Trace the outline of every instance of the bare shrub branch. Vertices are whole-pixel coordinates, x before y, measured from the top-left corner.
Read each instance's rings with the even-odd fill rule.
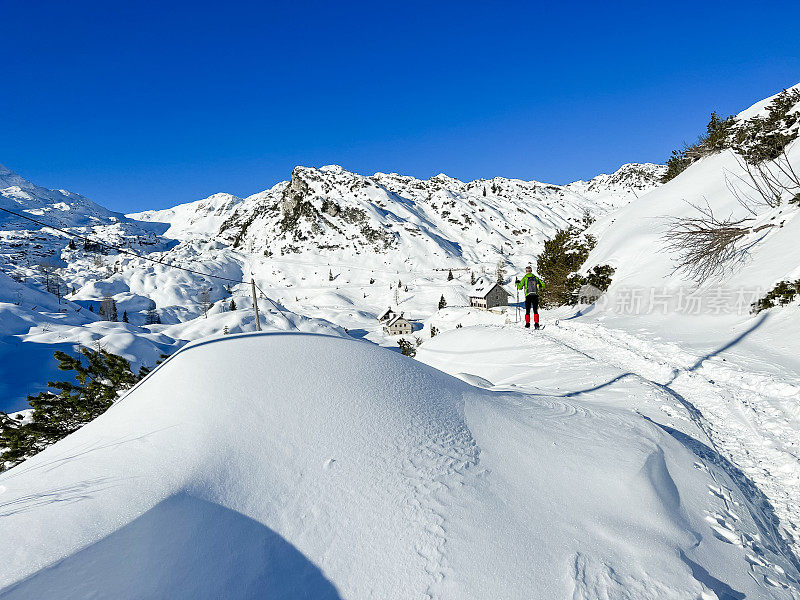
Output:
[[[785,197],[791,202],[800,192],[800,176],[792,165],[784,148],[778,157],[772,160],[765,160],[756,162],[750,161],[743,157],[736,156],[737,161],[745,175],[734,174],[727,172],[725,176],[726,186],[739,203],[752,214],[756,216],[758,209],[763,207],[774,208],[780,206]]]
[[[673,272],[686,271],[697,283],[702,283],[712,276],[723,274],[738,253],[737,242],[751,232],[751,228],[744,225],[749,219],[732,220],[732,218],[720,219],[715,216],[707,201],[705,207],[690,204],[699,212],[697,217],[677,217],[670,219],[670,227],[664,235],[666,249],[677,256],[676,266]]]

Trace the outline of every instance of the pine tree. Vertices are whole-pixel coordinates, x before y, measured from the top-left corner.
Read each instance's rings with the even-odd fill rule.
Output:
[[[330,272],[329,270],[329,281],[333,281],[334,279],[334,277],[331,270]]]
[[[207,318],[208,310],[210,309],[211,305],[210,297],[210,293],[208,289],[205,288],[201,290],[199,298],[202,310],[205,318]]]
[[[402,354],[406,356],[413,357],[416,355],[416,349],[414,345],[409,341],[404,338],[398,339],[398,345]]]
[[[446,307],[447,305],[446,299],[445,299],[444,295],[442,295],[438,304],[438,306],[439,310],[440,310]]]
[[[68,248],[71,250],[76,250],[76,245],[74,239],[75,238],[70,238],[70,240],[68,244]]]
[[[431,338],[436,336],[438,334],[438,330],[435,326],[431,326],[430,335]]]
[[[579,230],[573,226],[568,229],[558,231],[552,239],[545,242],[544,250],[537,260],[537,271],[539,275],[547,285],[547,292],[542,297],[542,305],[561,305],[568,304],[582,283],[581,279],[575,274],[582,266],[596,242],[593,236],[582,236]]]
[[[476,283],[476,279],[474,274],[475,273],[471,271],[470,274],[470,281],[472,286],[474,286]]]
[[[499,261],[496,266],[496,279],[497,283],[501,285],[504,283],[506,274],[505,264],[501,261]]]
[[[114,299],[110,296],[106,295],[101,302],[99,313],[102,319],[102,320],[115,322],[118,321],[117,307]]]
[[[128,316],[126,311],[124,311],[123,314],[122,321],[126,323],[130,322],[129,321]]]
[[[233,311],[237,310],[237,306],[234,299],[231,299],[229,306],[229,310],[232,311]]]
[[[447,279],[448,281],[452,281],[454,278],[452,271],[452,269],[450,269],[448,273]]]
[[[149,325],[160,323],[160,319],[156,307],[156,303],[151,299],[146,315],[146,324]]]
[[[62,382],[49,382],[48,386],[56,391],[46,391],[27,398],[33,410],[30,420],[24,424],[11,418],[5,413],[0,413],[0,448],[4,449],[0,456],[0,471],[7,462],[12,466],[37,453],[49,445],[75,431],[107,410],[118,397],[120,392],[130,388],[136,383],[137,378],[132,372],[126,359],[103,350],[97,351],[82,348],[79,356],[74,357],[58,350],[53,354],[59,362],[59,369],[65,371],[75,371],[74,381]],[[81,357],[87,360],[85,365]]]

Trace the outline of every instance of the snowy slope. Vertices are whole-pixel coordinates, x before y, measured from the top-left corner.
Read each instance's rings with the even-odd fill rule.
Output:
[[[665,251],[664,234],[669,226],[668,218],[697,216],[696,206],[709,206],[720,218],[749,219],[752,226],[768,225],[758,233],[745,239],[739,261],[730,265],[728,272],[707,282],[707,286],[745,287],[768,289],[783,278],[800,276],[800,247],[796,242],[800,233],[799,207],[785,203],[777,208],[760,207],[754,215],[740,203],[731,189],[748,198],[757,196],[746,187],[747,176],[733,151],[728,150],[701,159],[672,180],[600,220],[592,229],[599,234],[599,242],[586,265],[607,263],[617,268],[612,291],[634,287],[651,288],[655,286],[682,287],[696,287],[688,274],[681,272],[674,273],[674,256]],[[763,112],[774,96],[756,104],[735,117],[740,121]],[[796,140],[788,146],[787,154],[793,168],[800,169],[800,143]],[[800,103],[794,110],[800,112]],[[800,90],[799,85],[790,90]]]
[[[103,224],[127,220],[123,215],[110,211],[79,194],[62,190],[50,190],[34,184],[0,164],[0,206],[19,212],[23,212],[35,218],[41,217],[48,222],[60,227],[81,227],[94,224]],[[0,212],[0,229],[31,229],[31,224],[9,214]]]
[[[574,398],[479,389],[400,355],[357,341],[321,336],[268,334],[230,337],[186,346],[96,421],[0,477],[0,538],[5,558],[0,565],[0,598],[60,597],[169,598],[225,597],[402,598],[790,598],[798,573],[768,538],[759,537],[750,504],[716,464],[699,458],[665,430],[628,411]],[[453,349],[443,334],[440,347]]]
[[[800,553],[800,362],[800,301],[752,315],[750,305],[781,281],[800,280],[800,207],[785,201],[775,209],[764,205],[748,211],[737,199],[730,186],[747,195],[747,177],[733,152],[728,150],[699,159],[671,181],[605,217],[590,228],[599,240],[586,265],[611,264],[616,270],[610,289],[597,304],[558,311],[562,326],[558,331],[564,342],[602,362],[657,383],[669,386],[702,422],[714,447],[752,481],[771,504],[795,553]],[[694,206],[709,207],[719,218],[744,219],[754,231],[739,242],[737,257],[728,263],[725,271],[698,285],[686,272],[675,271],[675,255],[668,251],[664,237],[672,218],[698,216]],[[796,140],[786,148],[790,166],[800,173],[800,143]],[[737,121],[763,114],[772,97],[737,115]]]
[[[145,252],[168,249],[169,243],[158,237],[158,232],[165,230],[163,226],[135,222],[121,214],[110,211],[81,195],[63,190],[50,190],[34,184],[0,164],[0,207],[81,236],[89,236],[94,240],[126,247],[134,251]],[[69,236],[7,212],[0,211],[0,257],[3,271],[19,279],[37,279],[41,265],[59,268],[81,260],[83,242],[78,240],[76,249],[68,249]],[[106,265],[84,261],[95,277],[106,275]]]
[[[126,215],[130,218],[139,221],[170,224],[170,228],[164,232],[164,236],[176,239],[186,239],[205,236],[212,237],[218,233],[222,224],[243,200],[229,194],[219,193],[198,201],[182,204],[169,209],[147,211]]]
[[[225,302],[218,302],[209,311],[207,316],[170,324],[169,318],[161,325],[144,325],[143,317],[133,311],[147,308],[148,299],[128,293],[117,293],[119,316],[128,311],[130,323],[101,321],[97,314],[99,302],[78,299],[74,302],[63,298],[60,304],[55,296],[28,285],[16,282],[0,271],[0,410],[13,411],[25,408],[27,396],[44,390],[48,381],[62,381],[67,375],[59,369],[53,353],[56,349],[72,354],[77,346],[100,348],[121,356],[130,362],[135,373],[142,366],[152,367],[163,353],[172,353],[189,341],[222,334],[256,331],[255,318],[250,297],[235,296],[225,297],[228,304],[232,298],[240,305],[238,311],[223,310]],[[267,299],[259,299],[261,324],[264,331],[298,331],[345,336],[344,331],[326,321],[305,317],[284,309],[279,312]],[[103,288],[98,292],[101,298],[111,288]]]

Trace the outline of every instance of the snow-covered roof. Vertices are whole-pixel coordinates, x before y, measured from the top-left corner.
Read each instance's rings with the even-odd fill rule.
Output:
[[[488,293],[496,286],[500,287],[500,289],[508,295],[511,295],[506,290],[495,281],[485,277],[480,277],[469,291],[469,297],[476,297],[485,298]]]
[[[397,315],[392,318],[388,321],[386,326],[389,327],[397,323],[402,320],[403,321],[410,324],[403,316],[402,313],[401,315]]]
[[[388,308],[380,314],[378,315],[377,319],[380,321],[387,317],[389,313],[394,313],[390,306],[389,308]]]

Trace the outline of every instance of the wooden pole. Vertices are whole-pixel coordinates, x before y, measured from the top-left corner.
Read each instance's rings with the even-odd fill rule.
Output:
[[[260,333],[261,329],[260,319],[257,302],[256,288],[254,278],[251,278],[251,287],[252,291],[253,305],[255,313],[256,323],[256,328]]]

